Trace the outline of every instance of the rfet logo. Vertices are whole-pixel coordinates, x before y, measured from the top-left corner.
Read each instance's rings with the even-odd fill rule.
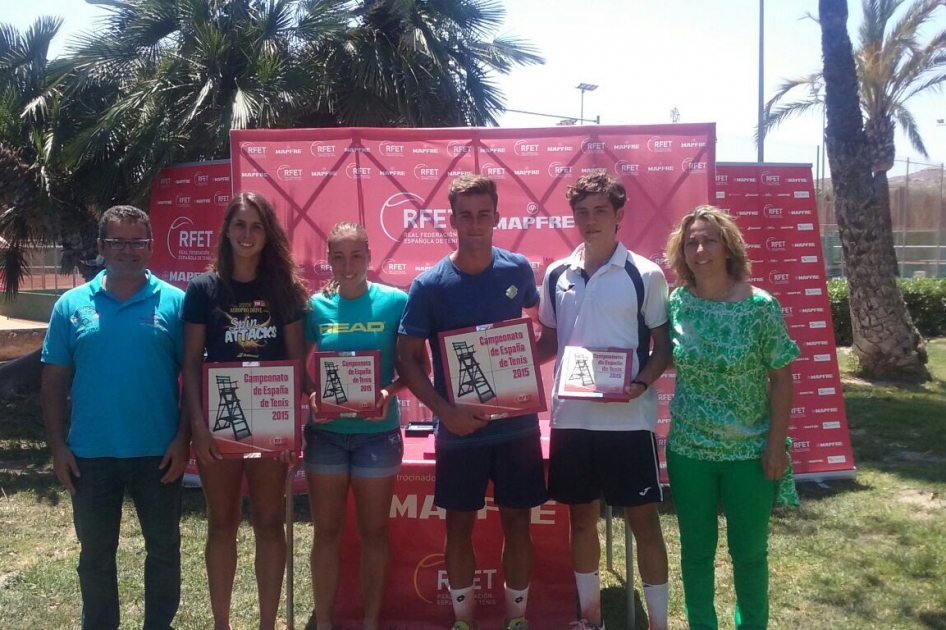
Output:
[[[717,186],[728,186],[729,178],[728,174],[721,174],[717,173],[715,176],[715,181]]]
[[[371,175],[372,167],[367,167],[359,166],[355,163],[349,163],[346,167],[345,171],[347,176],[352,179],[370,179]]]
[[[320,259],[314,263],[313,267],[313,271],[317,276],[322,277],[331,277],[333,274],[330,263],[324,259]]]
[[[173,220],[169,228],[166,241],[167,249],[170,256],[176,259],[180,257],[180,252],[197,249],[209,253],[212,247],[213,230],[195,230],[193,220],[186,216],[180,216]]]
[[[654,136],[649,139],[647,143],[648,150],[652,152],[670,152],[673,148],[673,140],[663,139],[657,136]]]
[[[336,144],[327,144],[321,141],[315,141],[310,144],[309,151],[315,157],[335,157],[337,152]]]
[[[707,172],[707,161],[697,161],[691,158],[685,158],[682,163],[682,170],[685,172]]]
[[[777,270],[774,270],[769,273],[768,278],[770,283],[780,285],[788,284],[790,280],[790,274],[782,272]]]
[[[382,141],[379,145],[379,150],[380,154],[386,157],[403,157],[405,154],[405,146],[401,144],[396,144],[389,141]]]
[[[455,156],[466,155],[472,153],[472,146],[467,143],[455,141],[448,142],[447,151],[448,155]]]
[[[440,169],[422,163],[415,165],[413,172],[415,178],[422,180],[435,180],[439,178],[440,173]]]
[[[390,276],[403,276],[407,275],[407,263],[399,262],[394,259],[389,258],[382,261],[380,269],[381,273]]]
[[[554,178],[567,177],[571,176],[573,171],[573,166],[563,164],[557,161],[556,161],[549,164],[548,171],[549,175]]]
[[[781,252],[786,250],[787,243],[785,239],[774,237],[769,237],[765,243],[766,247],[769,251],[776,252]]]
[[[622,160],[616,162],[614,167],[615,173],[618,177],[633,176],[637,176],[640,172],[640,165]]]
[[[213,196],[213,201],[215,205],[222,207],[226,206],[230,202],[231,198],[230,192],[226,191],[216,191]]]
[[[194,185],[200,187],[204,187],[209,185],[210,181],[210,175],[200,171],[194,172],[193,181]]]
[[[491,179],[504,179],[506,175],[506,169],[491,162],[487,162],[480,168],[480,174]]]
[[[781,176],[777,174],[767,171],[763,171],[760,176],[760,180],[763,185],[774,186],[779,186]]]
[[[277,177],[283,181],[297,181],[302,179],[303,168],[282,164],[277,169]]]
[[[160,176],[157,183],[158,187],[163,189],[170,188],[172,183],[172,178],[169,176]]]
[[[784,211],[782,207],[777,206],[770,204],[766,204],[764,207],[764,213],[767,218],[772,219],[781,219],[784,215]]]
[[[581,141],[580,149],[583,153],[590,154],[600,154],[605,152],[606,147],[605,142],[591,138],[586,138]]]
[[[413,229],[427,230],[444,229],[448,228],[448,221],[449,209],[438,209],[422,208],[424,200],[421,195],[411,192],[397,192],[386,199],[381,208],[379,217],[382,229],[387,237],[394,242],[401,242],[406,234]]]
[[[192,196],[182,193],[177,195],[175,202],[178,207],[191,207]]]
[[[657,253],[651,255],[649,259],[663,269],[669,269],[669,264],[667,258],[661,253]]]
[[[517,140],[514,146],[514,151],[517,156],[536,156],[539,154],[540,148],[539,144],[529,140]]]
[[[257,145],[251,142],[242,142],[240,145],[241,154],[247,157],[256,158],[267,158],[267,147],[264,145]]]

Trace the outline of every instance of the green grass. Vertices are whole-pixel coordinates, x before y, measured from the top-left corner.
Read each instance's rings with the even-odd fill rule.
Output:
[[[772,519],[770,543],[771,628],[840,630],[883,629],[946,630],[946,339],[929,343],[933,382],[903,389],[848,378],[845,393],[858,479],[801,484],[802,507],[778,509]],[[0,628],[77,628],[81,603],[75,572],[78,547],[72,527],[70,501],[50,472],[48,451],[43,443],[37,401],[24,399],[0,402]],[[184,570],[183,600],[176,627],[183,629],[211,627],[202,555],[205,525],[203,498],[198,490],[188,490],[185,496],[185,514],[182,522]],[[141,579],[144,553],[140,530],[128,507],[119,561],[124,627],[140,627],[142,612]],[[234,628],[254,628],[255,590],[252,574],[252,533],[243,526],[238,542],[241,566],[233,592]],[[603,573],[604,605],[609,628],[621,630],[625,613],[623,520],[614,518],[614,571]],[[296,627],[304,627],[312,598],[306,577],[309,517],[306,499],[299,497],[296,504],[295,597]],[[661,517],[670,555],[671,628],[686,628],[680,583],[678,534],[672,500],[664,504]],[[725,520],[721,520],[721,546],[717,560],[718,606],[722,628],[732,628],[733,597],[731,571],[725,546]],[[647,627],[637,595],[637,629]]]

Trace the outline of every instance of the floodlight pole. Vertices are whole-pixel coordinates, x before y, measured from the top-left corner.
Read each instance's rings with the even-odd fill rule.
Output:
[[[581,90],[581,95],[580,116],[579,120],[584,124],[585,121],[584,116],[584,96],[586,91],[592,91],[596,90],[600,86],[593,84],[585,83],[581,83],[575,88]]]
[[[759,0],[759,48],[758,52],[759,56],[758,69],[759,74],[758,87],[758,120],[757,124],[758,132],[758,150],[757,161],[760,163],[764,162],[764,144],[765,138],[764,115],[764,0]]]

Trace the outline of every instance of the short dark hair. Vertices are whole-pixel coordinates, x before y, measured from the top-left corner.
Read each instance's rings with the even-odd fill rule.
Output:
[[[566,190],[566,197],[573,211],[576,205],[591,195],[602,194],[607,197],[614,210],[619,210],[625,205],[627,198],[625,187],[620,181],[601,171],[582,176],[573,184],[568,186]]]
[[[461,175],[452,182],[448,190],[448,199],[453,212],[456,199],[461,196],[465,196],[485,194],[491,198],[495,210],[498,204],[498,195],[495,181],[486,177],[478,175]]]
[[[128,205],[116,205],[106,210],[101,217],[99,221],[99,238],[103,239],[107,238],[107,229],[109,224],[116,222],[120,222],[139,223],[144,225],[147,231],[147,238],[152,239],[152,230],[149,216],[143,211],[136,207]]]

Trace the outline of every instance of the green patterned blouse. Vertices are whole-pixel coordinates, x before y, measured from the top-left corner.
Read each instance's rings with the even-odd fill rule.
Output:
[[[677,374],[675,395],[670,404],[672,422],[667,447],[682,456],[709,461],[734,461],[760,458],[767,443],[770,419],[767,372],[787,366],[799,353],[798,347],[789,336],[778,301],[765,291],[757,291],[750,297],[740,302],[718,302],[696,298],[686,287],[678,287],[669,298],[669,316],[674,366]]]

